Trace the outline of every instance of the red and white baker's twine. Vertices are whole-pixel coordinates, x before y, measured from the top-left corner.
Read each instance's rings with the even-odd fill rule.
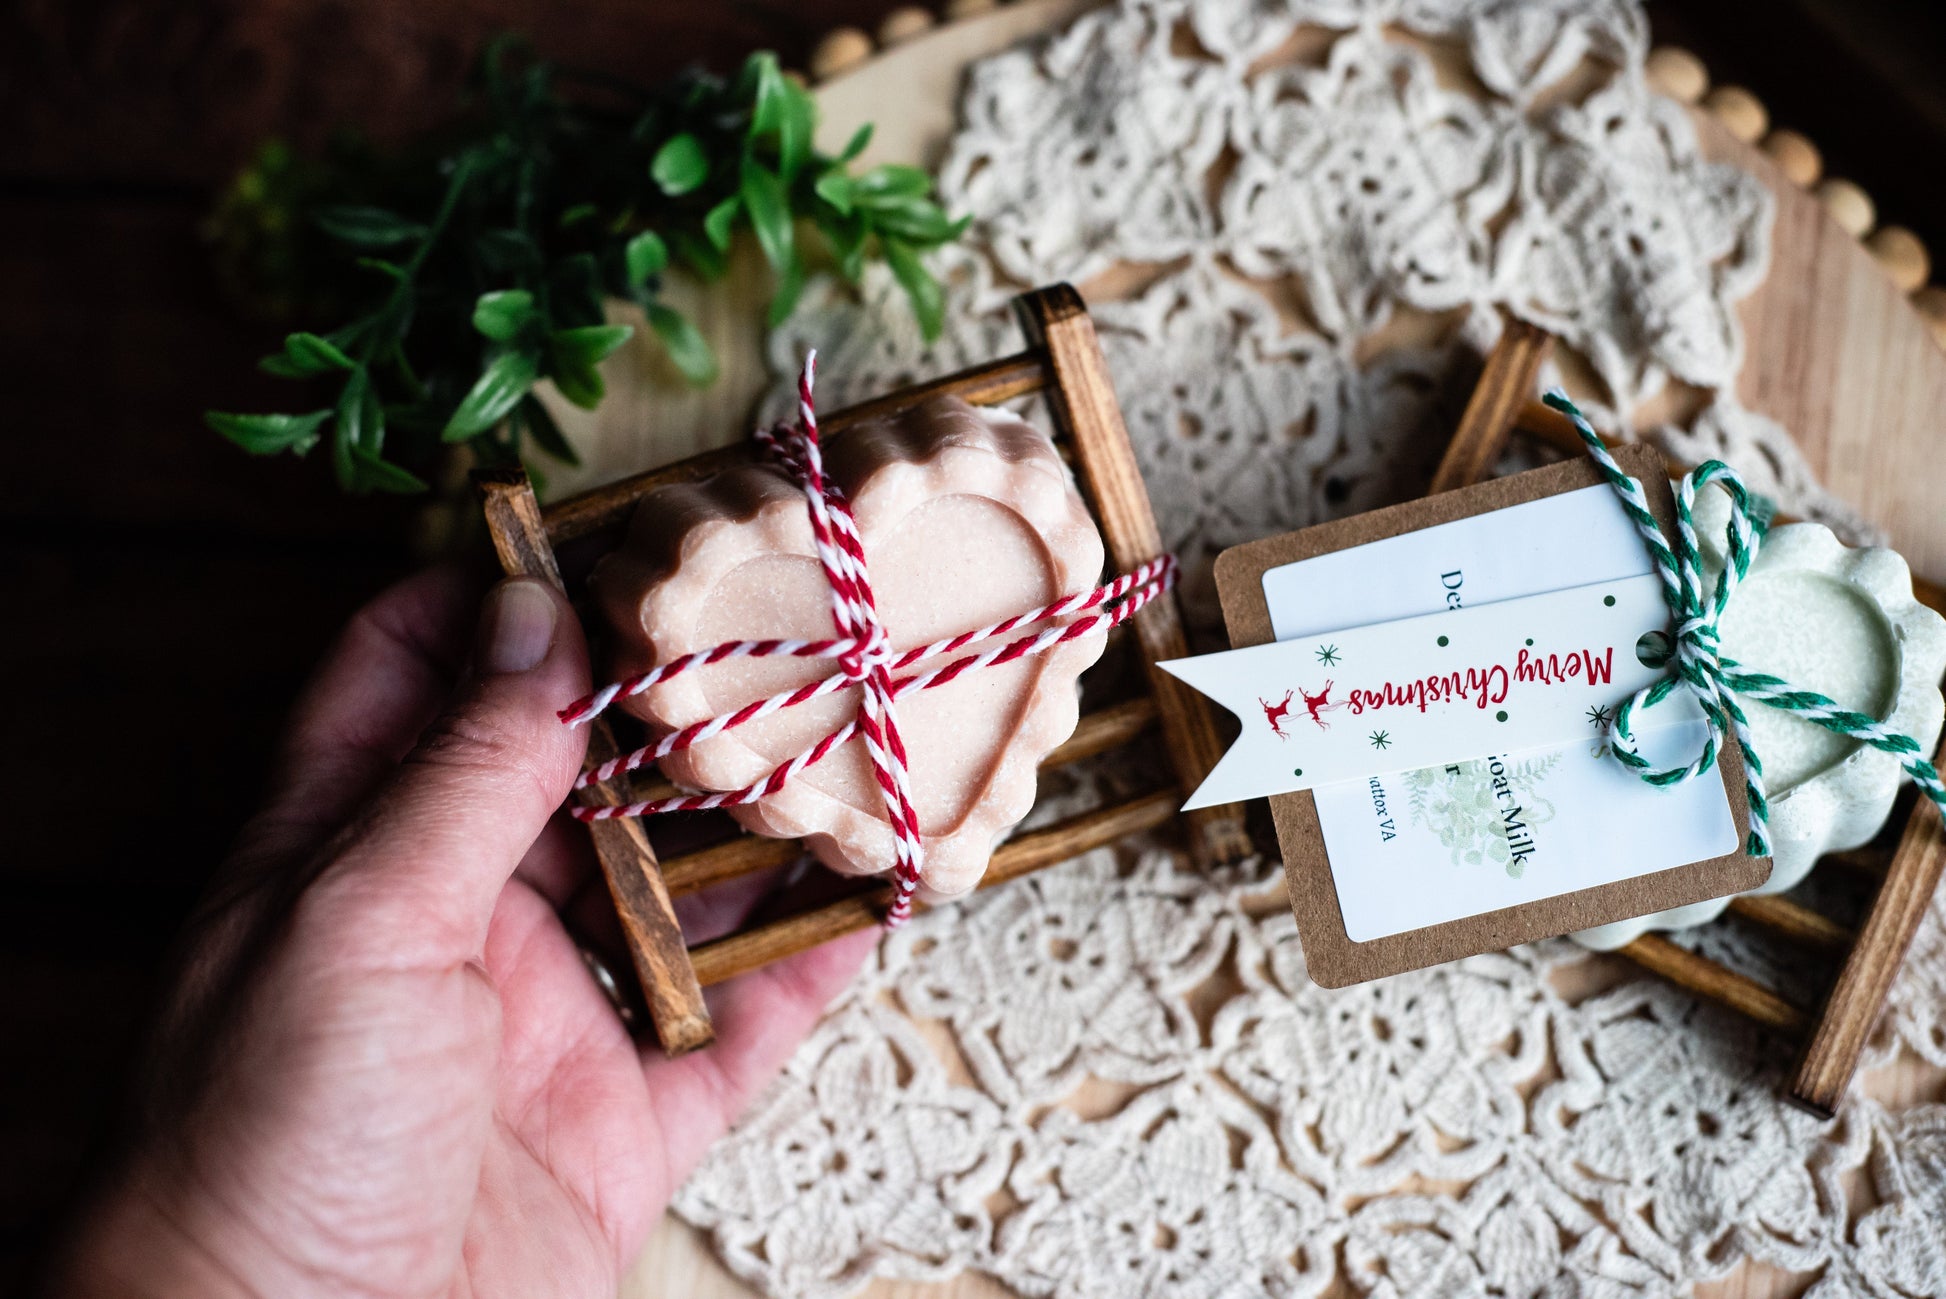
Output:
[[[1164,555],[1101,586],[974,630],[895,654],[877,612],[861,540],[849,503],[837,485],[826,478],[813,400],[816,356],[811,353],[799,378],[799,424],[758,431],[757,439],[804,491],[818,557],[830,588],[836,637],[818,641],[769,639],[731,642],[684,655],[637,676],[604,687],[558,714],[566,725],[585,724],[615,702],[636,695],[687,671],[735,658],[780,656],[835,659],[840,670],[815,681],[684,727],[653,744],[591,768],[577,781],[577,789],[609,780],[764,716],[855,685],[862,689],[856,716],[752,785],[729,792],[682,795],[615,806],[574,807],[571,815],[586,821],[748,805],[781,789],[791,779],[855,737],[863,739],[895,839],[894,899],[885,923],[894,927],[909,917],[923,859],[923,846],[894,705],[899,698],[952,682],[968,671],[1007,663],[1118,625],[1174,584],[1175,557]],[[1072,615],[1082,616],[911,676],[894,676],[905,668],[1026,627]]]

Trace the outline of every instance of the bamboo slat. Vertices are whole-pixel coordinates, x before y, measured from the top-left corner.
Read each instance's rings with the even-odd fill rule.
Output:
[[[1806,1014],[1761,984],[1679,946],[1659,934],[1643,934],[1616,952],[1692,993],[1717,1002],[1777,1031],[1795,1034],[1803,1031],[1809,1022]]]
[[[1501,338],[1489,355],[1475,389],[1426,493],[1430,496],[1475,483],[1487,477],[1512,431],[1516,414],[1533,400],[1536,379],[1552,345],[1552,337],[1535,325],[1506,317]]]
[[[1862,848],[1830,853],[1819,859],[1819,866],[1831,866],[1868,877],[1874,881],[1882,881],[1889,861],[1889,853],[1882,848],[1872,845],[1868,845]]]
[[[715,884],[758,871],[786,865],[807,851],[798,840],[770,838],[755,834],[739,834],[732,838],[707,848],[672,858],[662,863],[663,876],[671,896],[684,896]]]
[[[880,884],[823,906],[699,945],[689,950],[699,981],[708,987],[844,934],[879,923],[891,897],[890,885]],[[1182,795],[1172,788],[1079,816],[1010,840],[997,849],[977,889],[993,887],[1144,830],[1154,829],[1175,817]]]
[[[1750,894],[1733,898],[1728,905],[1729,911],[1785,940],[1809,947],[1841,950],[1850,946],[1855,937],[1851,930],[1820,913],[1782,896]]]
[[[1098,755],[1129,742],[1156,726],[1159,720],[1159,706],[1151,696],[1139,696],[1083,715],[1070,738],[1051,752],[1042,764],[1042,769],[1051,769]]]
[[[1030,343],[1045,351],[1051,379],[1047,392],[1051,415],[1074,449],[1079,472],[1099,515],[1112,564],[1127,572],[1165,552],[1158,527],[1116,402],[1095,330],[1077,291],[1063,283],[1016,298],[1017,313]],[[1188,655],[1179,607],[1171,594],[1153,601],[1132,619],[1147,669],[1150,691],[1156,699],[1168,754],[1183,789],[1195,789],[1223,755],[1224,747],[1208,707],[1193,690],[1155,666],[1158,662]],[[1240,806],[1232,804],[1187,813],[1192,850],[1201,862],[1234,861],[1253,851]]]
[[[1881,887],[1823,1007],[1790,1079],[1787,1095],[1802,1108],[1830,1118],[1846,1090],[1894,980],[1946,870],[1946,828],[1937,808],[1924,798],[1916,800]],[[1941,745],[1934,762],[1946,761],[1946,744]]]
[[[671,1056],[707,1045],[715,1034],[654,854],[639,821],[611,820],[592,824],[591,835],[659,1041]],[[510,575],[534,576],[564,586],[542,522],[540,508],[524,471],[487,471],[475,475],[475,483],[502,568]],[[619,752],[607,724],[599,719],[590,725],[587,763],[599,764]],[[584,805],[617,805],[627,800],[627,790],[612,780],[579,792]]]

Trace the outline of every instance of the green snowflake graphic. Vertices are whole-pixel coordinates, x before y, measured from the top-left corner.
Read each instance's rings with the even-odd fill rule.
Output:
[[[1335,644],[1318,647],[1316,651],[1316,656],[1319,663],[1326,666],[1336,665],[1339,661],[1339,651]]]
[[[1384,749],[1389,747],[1391,742],[1389,732],[1382,730],[1372,732],[1369,739],[1372,746],[1376,749]]]
[[[1587,717],[1593,726],[1599,729],[1605,729],[1611,724],[1612,718],[1611,710],[1606,706],[1589,707]]]

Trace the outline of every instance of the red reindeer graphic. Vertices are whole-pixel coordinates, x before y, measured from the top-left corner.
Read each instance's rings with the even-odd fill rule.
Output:
[[[1282,728],[1282,722],[1290,710],[1293,691],[1287,691],[1281,702],[1274,706],[1259,696],[1259,702],[1264,711],[1273,733],[1281,739],[1289,738],[1287,733]]]
[[[1299,688],[1305,708],[1310,718],[1322,729],[1328,730],[1330,725],[1321,717],[1322,712],[1347,707],[1345,702],[1328,702],[1328,696],[1335,682],[1331,680],[1327,680],[1322,690],[1314,695]]]

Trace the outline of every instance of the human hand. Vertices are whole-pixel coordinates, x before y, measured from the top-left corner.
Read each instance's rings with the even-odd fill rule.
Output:
[[[80,1231],[56,1283],[61,1295],[610,1295],[676,1187],[858,967],[874,936],[858,933],[714,989],[715,1046],[672,1061],[633,1043],[584,965],[559,913],[586,910],[590,929],[606,905],[582,829],[556,813],[578,771],[586,733],[559,725],[554,710],[588,691],[587,649],[569,605],[549,586],[526,578],[500,583],[485,601],[470,666],[462,670],[472,605],[464,582],[433,572],[391,589],[355,618],[298,702],[265,809],[250,823],[189,928],[185,971],[164,1010],[134,1150]],[[749,889],[705,899],[691,926],[719,929],[755,899]]]

